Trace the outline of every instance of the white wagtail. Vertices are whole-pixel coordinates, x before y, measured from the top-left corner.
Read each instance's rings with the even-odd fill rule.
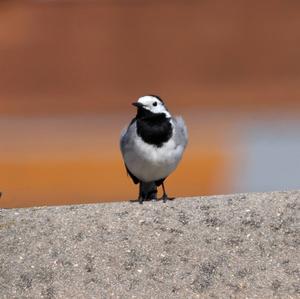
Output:
[[[140,204],[145,200],[157,200],[157,187],[162,185],[163,190],[163,194],[162,198],[165,203],[169,198],[165,192],[164,181],[177,166],[182,157],[188,139],[186,126],[182,117],[172,117],[159,96],[149,95],[140,98],[132,104],[137,107],[137,114],[126,129],[123,130],[120,141],[120,146],[127,172],[130,176],[135,184],[139,184],[139,193],[138,200]]]

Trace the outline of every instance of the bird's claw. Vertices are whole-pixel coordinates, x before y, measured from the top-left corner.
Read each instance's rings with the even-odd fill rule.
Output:
[[[163,195],[161,199],[163,202],[164,203],[168,202],[166,201],[171,201],[175,199],[175,197],[169,197],[165,194],[166,195]]]
[[[140,199],[139,197],[138,199],[130,200],[131,203],[140,202],[138,203],[142,204],[144,200],[143,198]]]
[[[175,199],[175,197],[170,197],[166,194],[162,194],[164,195],[160,198],[157,198],[157,193],[153,193],[149,196],[145,197],[142,196],[137,199],[133,200],[130,200],[130,202],[140,202],[138,203],[143,204],[144,201],[150,201],[154,202],[162,200],[165,204],[167,201],[171,201]]]

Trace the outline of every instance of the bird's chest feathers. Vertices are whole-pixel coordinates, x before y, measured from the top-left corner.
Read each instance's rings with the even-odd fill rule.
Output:
[[[158,114],[151,117],[145,118],[137,119],[137,134],[144,142],[159,148],[171,138],[173,130],[172,125],[169,120],[165,116],[165,114]]]
[[[134,159],[140,162],[144,161],[145,165],[156,165],[161,165],[163,168],[165,164],[173,163],[177,158],[178,152],[176,145],[173,139],[170,139],[166,142],[160,147],[144,142],[144,141],[141,137],[137,136],[135,140],[134,151],[135,152]]]

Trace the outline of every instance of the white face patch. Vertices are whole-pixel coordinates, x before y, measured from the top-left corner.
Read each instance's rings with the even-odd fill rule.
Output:
[[[163,113],[169,118],[171,117],[170,113],[169,113],[163,103],[157,98],[153,96],[144,96],[138,99],[138,103],[139,103],[143,104],[144,108],[154,113]]]

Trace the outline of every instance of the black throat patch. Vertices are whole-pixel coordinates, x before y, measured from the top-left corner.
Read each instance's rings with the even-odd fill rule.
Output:
[[[169,120],[164,113],[153,113],[147,110],[139,108],[136,118],[137,132],[138,136],[140,136],[144,142],[160,147],[172,137],[172,126]]]

